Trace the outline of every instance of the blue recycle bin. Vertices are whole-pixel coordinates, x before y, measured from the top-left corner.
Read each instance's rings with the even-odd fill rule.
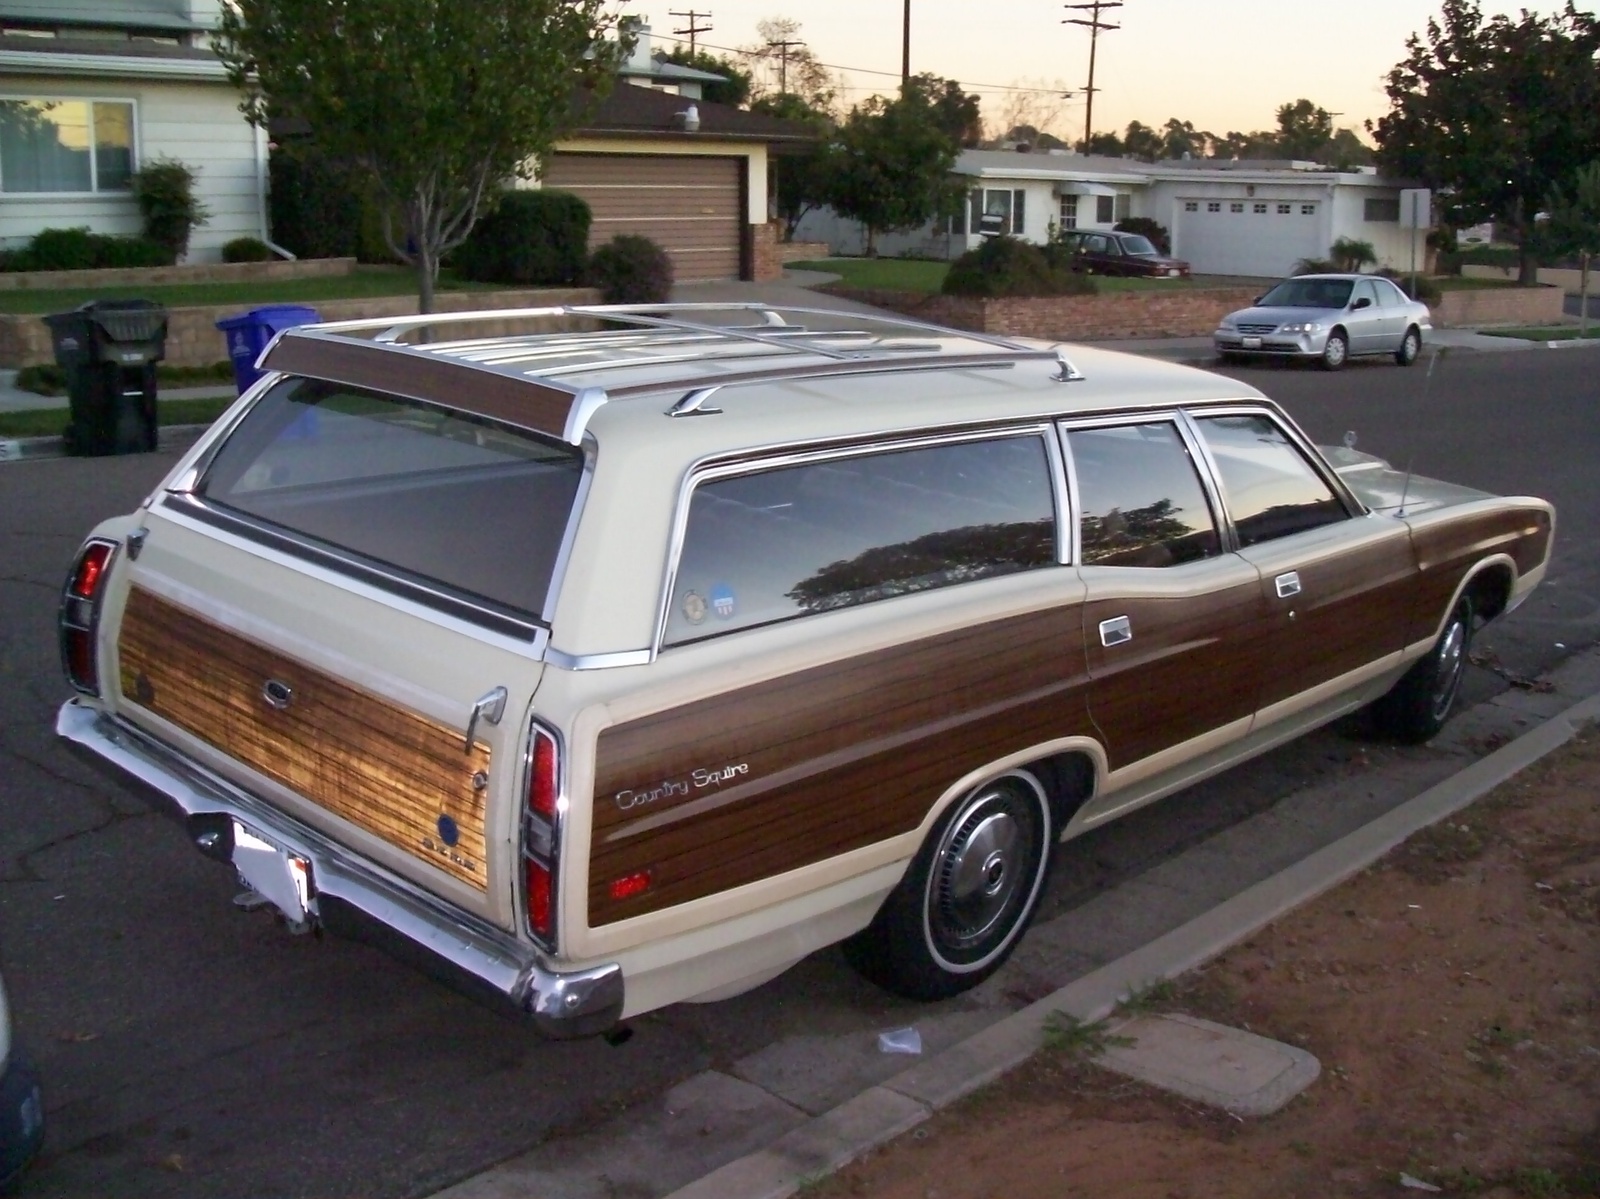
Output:
[[[264,374],[255,365],[261,353],[276,334],[282,330],[302,325],[318,323],[321,318],[315,309],[296,305],[269,305],[253,309],[241,315],[224,318],[216,322],[216,328],[224,333],[234,371],[237,390],[241,394]]]

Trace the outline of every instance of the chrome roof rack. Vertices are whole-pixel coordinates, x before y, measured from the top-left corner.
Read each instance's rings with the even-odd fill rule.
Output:
[[[988,334],[952,329],[905,317],[753,302],[633,305],[570,305],[441,313],[330,322],[286,330],[268,348],[261,362],[268,368],[377,388],[435,404],[442,394],[484,416],[543,431],[577,446],[594,412],[612,399],[677,390],[682,397],[667,410],[670,416],[707,415],[722,411],[705,404],[712,392],[746,383],[907,370],[1006,368],[1024,360],[1056,362],[1055,380],[1072,383],[1084,378],[1059,347],[1044,349]],[[540,320],[606,321],[613,329],[489,336],[443,341],[403,342],[404,336],[448,327]],[[648,370],[657,377],[602,388],[562,377],[595,372],[624,373]],[[718,361],[719,370],[662,379],[661,367],[698,361]],[[755,324],[724,325],[691,318],[714,313],[753,313]],[[459,385],[462,367],[478,373],[470,398]],[[812,318],[809,324],[793,323],[793,316]]]

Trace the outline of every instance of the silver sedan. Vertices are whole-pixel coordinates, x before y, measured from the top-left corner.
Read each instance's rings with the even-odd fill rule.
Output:
[[[1213,335],[1216,352],[1224,362],[1258,355],[1316,360],[1324,369],[1337,370],[1353,355],[1390,354],[1402,367],[1416,360],[1421,351],[1424,334],[1432,331],[1428,306],[1411,299],[1386,277],[1355,274],[1321,274],[1295,277],[1280,282],[1249,308],[1225,315]]]

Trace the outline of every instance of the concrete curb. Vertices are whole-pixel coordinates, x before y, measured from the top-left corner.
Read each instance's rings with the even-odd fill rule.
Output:
[[[1274,920],[1363,871],[1413,834],[1463,809],[1570,740],[1583,723],[1600,719],[1599,693],[1582,700],[1498,750],[1359,829],[1165,935],[791,1131],[762,1150],[736,1160],[671,1193],[665,1199],[783,1199],[913,1127],[1024,1062],[1040,1048],[1046,1023],[1058,1011],[1088,1023],[1106,1017],[1128,994],[1182,974],[1249,937]]]

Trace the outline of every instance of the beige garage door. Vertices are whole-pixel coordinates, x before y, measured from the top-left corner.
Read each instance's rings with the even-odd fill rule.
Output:
[[[744,158],[736,157],[621,155],[567,153],[552,155],[543,174],[544,185],[580,194],[593,209],[590,248],[606,243],[617,234],[640,234],[660,244],[673,259],[677,281],[737,278],[741,272]]]

